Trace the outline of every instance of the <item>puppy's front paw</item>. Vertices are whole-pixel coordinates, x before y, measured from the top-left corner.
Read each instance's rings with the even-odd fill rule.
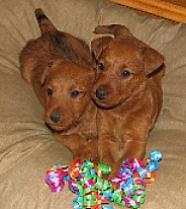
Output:
[[[108,177],[108,179],[111,179],[117,176],[118,173],[121,165],[120,164],[120,163],[115,162],[115,163],[111,165],[111,172]]]

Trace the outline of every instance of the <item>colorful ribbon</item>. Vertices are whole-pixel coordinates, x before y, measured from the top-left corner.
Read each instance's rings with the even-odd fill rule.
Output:
[[[49,186],[52,192],[60,192],[63,188],[67,181],[70,190],[77,195],[76,199],[72,202],[74,209],[81,209],[85,208],[98,209],[113,209],[113,207],[108,203],[113,202],[130,208],[137,209],[144,203],[145,199],[145,188],[146,184],[154,182],[156,174],[155,172],[159,167],[159,162],[162,158],[161,152],[156,150],[150,153],[148,157],[145,161],[137,160],[138,159],[122,161],[123,162],[116,177],[110,180],[110,181],[101,177],[104,175],[109,175],[111,171],[110,166],[103,164],[94,165],[91,161],[86,161],[82,162],[78,160],[69,165],[62,165],[58,164],[56,165],[46,173],[45,181]]]

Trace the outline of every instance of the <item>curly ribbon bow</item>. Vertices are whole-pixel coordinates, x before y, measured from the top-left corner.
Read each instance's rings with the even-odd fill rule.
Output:
[[[130,208],[137,209],[144,203],[145,199],[145,188],[146,184],[151,183],[155,181],[156,173],[159,167],[159,162],[162,158],[161,151],[155,150],[149,154],[148,158],[144,161],[138,160],[136,159],[123,161],[123,162],[116,177],[110,180],[105,179],[101,176],[105,175],[109,175],[111,171],[111,167],[109,165],[101,164],[95,165],[90,161],[86,161],[82,162],[78,160],[69,165],[65,165],[57,164],[46,173],[45,181],[49,186],[52,192],[60,192],[63,188],[66,182],[68,182],[69,189],[78,196],[72,202],[74,209],[81,209],[85,208],[96,209],[113,209],[113,207],[108,203],[113,202]]]

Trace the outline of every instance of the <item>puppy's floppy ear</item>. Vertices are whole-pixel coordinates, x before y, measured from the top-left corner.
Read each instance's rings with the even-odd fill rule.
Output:
[[[99,25],[96,27],[94,32],[97,34],[110,34],[114,35],[115,38],[122,38],[131,37],[133,36],[131,32],[130,32],[128,28],[123,25],[117,24],[113,24],[109,25]]]
[[[94,33],[99,34],[109,34],[114,35],[114,38],[110,36],[105,36],[95,39],[91,42],[91,48],[93,55],[93,57],[97,60],[101,53],[111,41],[115,38],[121,38],[132,37],[132,35],[128,29],[123,25],[116,24],[112,24],[110,25],[99,25],[95,28]]]
[[[42,75],[40,80],[41,86],[44,86],[45,82],[46,84],[46,79],[49,73],[49,71],[47,70],[45,70]]]
[[[101,37],[94,39],[91,43],[91,50],[93,55],[93,59],[94,58],[97,60],[101,53],[113,39],[112,37],[106,36],[105,37]]]
[[[43,73],[40,80],[41,86],[45,86],[44,85],[46,81],[47,77],[49,74],[53,66],[53,62],[52,61],[48,63],[46,68]]]
[[[31,75],[33,70],[36,66],[36,62],[35,59],[31,58],[33,57],[29,58],[26,58],[22,56],[20,59],[21,67],[20,65],[22,77],[29,83],[31,83]]]
[[[143,55],[145,71],[147,75],[151,74],[154,71],[160,68],[164,63],[164,56],[160,54],[160,53],[153,49],[147,46],[146,45],[143,49]]]

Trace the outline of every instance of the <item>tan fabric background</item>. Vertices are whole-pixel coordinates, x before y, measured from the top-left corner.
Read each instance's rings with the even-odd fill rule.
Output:
[[[186,108],[186,26],[182,24],[176,24],[152,17],[140,16],[133,11],[121,6],[117,6],[105,0],[13,0],[0,0],[0,195],[0,209],[68,209],[72,208],[71,203],[73,196],[67,189],[59,194],[51,193],[48,188],[43,182],[45,171],[58,162],[65,163],[71,160],[71,155],[62,145],[55,141],[49,130],[44,125],[42,119],[42,109],[30,86],[25,83],[20,76],[18,59],[19,53],[28,40],[39,36],[39,30],[33,12],[36,7],[42,7],[58,28],[84,39],[88,42],[94,37],[93,30],[98,23],[102,24],[119,23],[124,24],[140,39],[141,39],[164,54],[166,59],[166,75],[163,81],[164,95],[164,103],[160,117],[156,126],[150,137],[148,149],[160,149],[164,155],[164,159],[161,164],[156,183],[148,188],[146,202],[142,209],[185,209],[186,195]],[[120,208],[115,205],[115,209]]]

